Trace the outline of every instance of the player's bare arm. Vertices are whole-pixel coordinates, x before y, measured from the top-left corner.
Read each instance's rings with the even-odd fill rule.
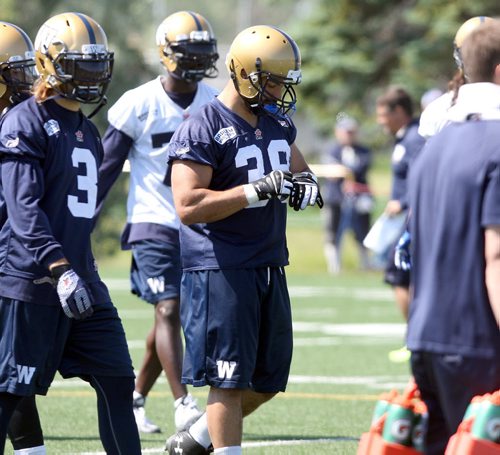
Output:
[[[500,226],[487,227],[485,231],[485,256],[486,266],[485,275],[487,289],[491,307],[498,325],[500,326]]]
[[[292,173],[305,172],[305,171],[312,172],[309,167],[297,145],[294,143],[290,145],[291,151],[291,155],[290,170]]]
[[[214,222],[225,218],[235,213],[249,205],[242,185],[223,191],[215,191],[208,189],[212,176],[213,171],[211,167],[190,161],[174,161],[172,168],[172,188],[176,210],[182,223],[187,225],[197,223],[203,223]]]

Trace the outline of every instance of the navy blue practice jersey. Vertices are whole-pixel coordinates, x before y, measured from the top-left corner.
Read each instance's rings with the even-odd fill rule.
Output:
[[[3,189],[9,217],[0,232],[0,295],[7,297],[37,303],[58,304],[54,289],[48,281],[48,265],[66,256],[76,272],[88,283],[96,283],[99,279],[90,247],[90,236],[97,198],[97,170],[102,158],[102,147],[97,129],[82,113],[66,110],[51,100],[38,105],[33,97],[14,107],[4,119],[0,135],[0,151]]]
[[[460,354],[466,356],[491,357],[500,356],[500,332],[491,308],[485,283],[484,229],[489,226],[500,226],[500,121],[471,122],[451,124],[429,140],[410,172],[409,187],[411,215],[410,220],[410,229],[412,237],[412,278],[414,286],[414,296],[409,308],[408,336],[407,345],[412,350],[421,350],[442,354]]]
[[[169,161],[188,160],[213,167],[213,174],[209,189],[217,191],[225,190],[257,180],[273,170],[290,170],[291,145],[295,140],[297,130],[289,118],[277,118],[265,114],[258,117],[258,123],[255,128],[224,106],[219,100],[215,99],[181,124],[174,134],[169,147]],[[276,199],[258,202],[220,221],[186,226],[181,224],[180,233],[183,270],[245,268],[288,265],[288,256],[285,233],[287,204]]]
[[[418,134],[418,121],[414,120],[399,134],[396,137],[396,142],[392,156],[392,172],[393,178],[392,182],[391,197],[392,200],[399,200],[404,208],[408,206],[407,193],[407,178],[409,170],[413,162],[421,150],[425,143],[425,139]]]

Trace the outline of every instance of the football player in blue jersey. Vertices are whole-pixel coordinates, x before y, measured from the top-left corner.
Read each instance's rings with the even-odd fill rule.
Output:
[[[216,40],[210,24],[202,15],[189,11],[180,11],[168,16],[157,29],[156,39],[161,61],[166,70],[166,74],[125,93],[108,112],[109,126],[103,138],[104,158],[99,170],[101,186],[98,200],[102,199],[121,172],[124,162],[128,158],[130,165],[130,186],[127,205],[127,222],[122,238],[122,248],[132,250],[131,281],[132,292],[154,306],[154,324],[146,340],[146,353],[136,381],[134,396],[134,412],[139,430],[148,433],[160,432],[160,428],[146,417],[144,405],[146,397],[162,370],[164,370],[174,398],[176,429],[181,430],[190,426],[201,414],[195,400],[181,381],[183,351],[179,310],[179,302],[181,271],[179,237],[179,219],[175,211],[171,188],[163,183],[167,168],[167,147],[174,132],[180,123],[217,95],[216,90],[202,82],[203,78],[217,76],[215,64],[218,58]]]
[[[0,121],[12,107],[31,95],[30,91],[35,78],[35,65],[33,44],[27,34],[19,27],[8,22],[0,21]],[[46,454],[43,439],[43,435],[34,396],[23,398],[17,407],[9,425],[9,435],[14,448],[14,454],[22,453],[28,455],[42,455]],[[7,218],[7,214],[2,191],[0,185],[0,227],[4,224]]]
[[[196,387],[209,386],[207,411],[188,431],[178,432],[167,440],[168,453],[205,454],[211,441],[216,453],[241,454],[242,418],[286,388],[292,353],[292,327],[290,303],[284,269],[288,262],[285,232],[288,202],[296,211],[322,202],[317,181],[295,143],[296,129],[287,113],[293,111],[296,100],[294,86],[301,82],[301,59],[299,50],[293,39],[283,31],[271,26],[254,26],[244,30],[234,39],[226,59],[230,79],[219,96],[181,124],[169,144],[170,177],[176,209],[181,221],[180,233],[183,274],[181,286],[181,320],[186,342],[182,381]]]
[[[57,369],[65,377],[81,377],[96,390],[100,437],[106,452],[140,454],[140,441],[132,410],[133,370],[122,325],[105,285],[100,279],[90,247],[90,238],[96,206],[98,185],[97,172],[103,153],[98,130],[80,111],[80,104],[101,103],[112,75],[113,53],[109,51],[105,32],[91,17],[78,13],[61,13],[47,20],[39,30],[35,40],[35,59],[39,76],[33,88],[34,96],[15,106],[3,120],[0,135],[1,176],[8,217],[0,232],[0,323],[3,329],[0,335],[0,448],[2,452],[9,422],[16,407],[23,397],[46,393]]]
[[[467,83],[461,87],[455,105],[448,110],[449,124],[429,140],[412,169],[409,180],[410,230],[412,237],[412,280],[414,291],[409,313],[407,343],[411,353],[412,372],[429,413],[426,454],[443,454],[450,436],[457,430],[472,397],[500,389],[500,64],[500,21],[493,20],[471,32],[462,45],[462,56]]]
[[[392,156],[392,185],[390,199],[387,203],[385,213],[389,216],[404,216],[408,209],[407,190],[407,179],[410,168],[426,141],[418,133],[418,120],[413,117],[413,102],[409,94],[401,87],[391,87],[377,99],[376,106],[377,121],[387,133],[392,135],[395,139],[395,144]],[[389,254],[385,272],[384,281],[392,286],[397,305],[406,321],[408,316],[410,274],[409,270],[401,270],[396,267],[394,261],[394,244]],[[405,347],[400,350],[392,351],[388,354],[392,361],[408,361],[409,353]]]

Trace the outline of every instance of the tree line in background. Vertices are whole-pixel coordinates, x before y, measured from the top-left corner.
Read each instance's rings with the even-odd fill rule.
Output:
[[[363,140],[376,150],[384,146],[387,140],[376,126],[373,113],[376,97],[390,84],[402,85],[418,100],[427,89],[435,87],[444,90],[455,69],[452,54],[454,33],[467,18],[479,15],[500,16],[500,2],[496,0],[377,0],[221,0],[202,2],[194,0],[145,0],[139,1],[117,0],[22,0],[1,0],[1,19],[21,26],[33,40],[40,25],[51,15],[66,11],[78,11],[90,15],[103,26],[115,55],[114,75],[108,94],[109,104],[114,103],[123,92],[155,77],[161,70],[154,41],[156,27],[168,15],[181,9],[194,10],[202,14],[211,22],[222,49],[229,44],[240,29],[255,24],[266,23],[284,28],[298,43],[302,53],[303,82],[298,88],[297,123],[306,120],[317,134],[324,137],[329,134],[337,112],[345,111],[357,117],[363,126]],[[107,201],[94,235],[94,248],[97,256],[112,254],[118,247],[118,239],[123,226],[128,178],[124,176],[118,180]],[[103,108],[94,120],[102,134],[105,130],[107,108]],[[223,68],[225,55],[220,56],[221,77],[226,78]],[[300,146],[308,154],[307,144]]]

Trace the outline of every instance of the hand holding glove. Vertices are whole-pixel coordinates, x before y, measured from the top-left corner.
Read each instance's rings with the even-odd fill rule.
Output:
[[[244,186],[244,190],[249,204],[260,201],[278,197],[282,200],[286,199],[291,193],[293,187],[292,174],[287,171],[275,170],[268,174],[262,178],[245,185]]]
[[[71,267],[69,264],[57,265],[51,269],[51,273],[56,283],[56,288],[63,311],[67,317],[82,320],[92,315],[93,311],[92,305],[93,301],[91,293],[87,286]]]
[[[311,172],[307,172],[302,172],[293,174],[293,187],[291,195],[289,199],[289,205],[296,211],[303,210],[308,206],[313,206],[317,203],[320,209],[324,206],[316,176]]]
[[[411,240],[411,236],[409,232],[405,231],[399,240],[395,248],[394,261],[397,269],[405,271],[409,271],[411,268],[411,257],[410,250]]]

